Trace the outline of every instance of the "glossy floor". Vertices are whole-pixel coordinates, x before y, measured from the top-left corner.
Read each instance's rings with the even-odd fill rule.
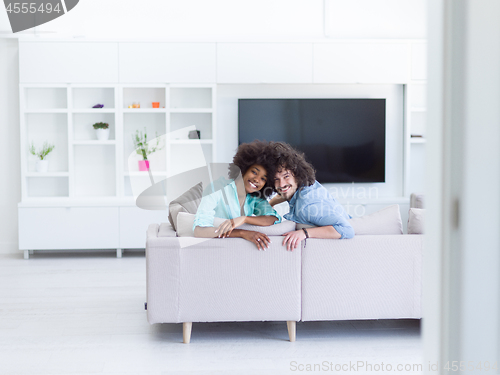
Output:
[[[415,374],[422,373],[416,364],[422,364],[422,349],[419,320],[342,321],[332,322],[303,322],[297,324],[297,342],[289,343],[285,322],[206,323],[194,323],[190,345],[182,344],[182,324],[149,325],[144,311],[145,293],[145,260],[143,252],[125,252],[123,258],[117,259],[112,252],[104,253],[36,253],[24,261],[21,253],[10,255],[0,255],[0,374],[141,374],[295,374],[299,373],[388,374]]]

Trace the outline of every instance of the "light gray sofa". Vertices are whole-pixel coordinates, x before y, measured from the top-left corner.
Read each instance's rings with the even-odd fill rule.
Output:
[[[355,226],[356,238],[345,240],[309,239],[294,251],[287,251],[282,245],[282,236],[270,235],[272,243],[268,251],[258,251],[253,243],[237,238],[215,239],[200,239],[178,237],[170,224],[153,224],[148,227],[146,247],[147,277],[147,315],[149,323],[183,323],[185,344],[190,341],[192,322],[253,321],[287,321],[290,342],[295,340],[295,321],[421,318],[422,266],[423,235],[402,235],[402,230],[396,234],[384,234],[388,225],[374,230],[383,234],[369,234],[370,220],[360,220]],[[375,216],[371,221],[381,227],[381,220]]]

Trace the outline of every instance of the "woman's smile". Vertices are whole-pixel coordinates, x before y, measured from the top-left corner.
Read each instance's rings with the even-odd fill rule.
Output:
[[[262,166],[257,164],[253,164],[244,174],[243,179],[245,183],[245,189],[247,193],[255,192],[261,190],[264,186],[267,180],[267,173],[266,169]]]

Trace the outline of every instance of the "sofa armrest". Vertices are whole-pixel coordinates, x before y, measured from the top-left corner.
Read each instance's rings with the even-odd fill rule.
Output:
[[[158,237],[177,237],[176,232],[170,223],[161,223],[158,230]]]
[[[180,246],[178,237],[158,237],[159,224],[151,224],[148,230],[148,236],[146,242],[146,272],[147,294],[147,316],[150,324],[157,323],[175,323],[179,322],[179,290],[180,268]]]

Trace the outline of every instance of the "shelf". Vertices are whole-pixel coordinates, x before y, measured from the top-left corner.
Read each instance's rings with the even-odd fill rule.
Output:
[[[26,183],[26,193],[28,197],[67,197],[69,196],[68,182],[69,178],[67,172],[65,177],[59,174],[55,175],[51,171],[46,174],[36,174],[27,176]]]
[[[26,112],[31,111],[46,113],[44,112],[64,111],[68,108],[67,97],[67,88],[56,88],[58,87],[51,88],[33,87],[31,88],[25,88],[25,103]]]
[[[77,111],[86,110],[103,110],[99,108],[91,108],[97,104],[103,104],[105,109],[114,109],[115,99],[114,92],[114,88],[110,88],[102,87],[98,88],[86,87],[72,87],[73,99],[73,106]]]
[[[93,127],[93,124],[100,122],[108,123],[110,131],[109,140],[114,140],[116,136],[115,135],[116,126],[115,125],[115,118],[114,114],[110,113],[100,112],[91,112],[89,113],[73,113],[73,138],[72,136],[74,142],[87,141],[97,141],[96,131]]]
[[[28,114],[48,114],[53,113],[57,114],[62,113],[68,113],[68,110],[66,109],[33,109],[29,110],[23,111]]]
[[[22,87],[21,124],[24,128],[24,150],[23,173],[24,183],[23,200],[46,207],[57,206],[102,206],[120,204],[135,205],[134,197],[151,186],[150,171],[139,171],[138,161],[143,158],[135,152],[133,139],[137,131],[148,133],[148,141],[156,144],[155,136],[160,137],[161,149],[148,156],[154,183],[164,180],[169,176],[204,165],[213,160],[215,127],[214,118],[216,111],[214,100],[214,85],[128,85],[74,85],[70,83],[59,87]],[[56,145],[49,157],[49,171],[45,173],[36,173],[36,158],[29,154],[28,148],[32,141],[39,148],[45,140]],[[92,125],[97,122],[109,123],[110,132],[109,140],[99,141]],[[188,133],[199,129],[201,139],[188,139]],[[142,108],[127,108],[134,103],[140,104]],[[104,108],[91,108],[97,103],[104,104]],[[152,108],[152,102],[159,102],[159,108]]]
[[[188,145],[193,144],[213,144],[213,140],[195,139],[188,139],[184,140],[170,140],[169,142],[172,144],[184,144]]]
[[[70,112],[77,114],[79,113],[83,114],[87,114],[89,113],[93,114],[110,113],[115,113],[116,111],[115,109],[111,108],[92,108],[88,109],[74,109]]]
[[[205,110],[212,110],[212,89],[210,88],[177,87],[172,87],[170,91],[170,108],[174,110],[183,109],[187,108],[192,109],[202,108]]]
[[[28,172],[24,175],[27,177],[67,177],[69,176],[69,172]]]
[[[212,113],[213,111],[212,109],[208,108],[172,108],[171,110],[170,108],[170,113]]]
[[[419,144],[417,143],[422,144],[427,142],[426,138],[422,137],[411,137],[410,139],[410,143],[415,144]]]
[[[25,152],[27,156],[25,163],[28,172],[36,172],[36,162],[37,158],[29,153],[29,149],[33,143],[36,149],[40,149],[45,142],[55,145],[54,150],[46,157],[49,162],[49,172],[68,171],[68,116],[60,113],[32,113],[25,116],[26,141],[25,148],[22,152]]]
[[[82,140],[80,141],[73,141],[72,144],[75,145],[114,145],[116,144],[116,140],[99,141],[100,140]]]
[[[124,108],[123,111],[125,113],[165,113],[168,111],[164,108]]]
[[[128,106],[138,102],[141,106],[141,108],[131,108],[130,110],[161,110],[165,111],[164,107],[166,104],[165,98],[166,96],[166,87],[124,87],[123,90],[123,100],[122,107],[124,110],[128,110]],[[159,102],[159,108],[152,108],[152,102]]]

